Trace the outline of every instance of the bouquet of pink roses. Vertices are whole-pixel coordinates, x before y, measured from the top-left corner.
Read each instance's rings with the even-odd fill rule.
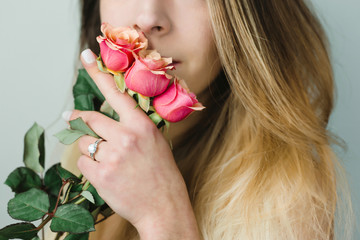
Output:
[[[76,176],[62,167],[59,163],[52,166],[43,174],[45,162],[44,129],[35,123],[25,135],[24,160],[25,167],[20,167],[14,170],[8,177],[5,183],[11,188],[16,196],[8,202],[8,213],[13,218],[24,222],[6,226],[0,230],[0,240],[17,238],[24,239],[39,239],[38,233],[49,221],[51,230],[58,233],[56,239],[66,233],[65,239],[88,239],[89,232],[94,230],[94,225],[108,218],[113,212],[99,195],[95,189],[82,175]],[[175,68],[171,58],[164,58],[155,50],[148,50],[148,41],[142,33],[127,27],[114,28],[105,22],[101,27],[103,35],[97,38],[100,48],[100,55],[97,60],[99,70],[113,75],[118,90],[133,97],[141,108],[145,112],[158,128],[169,127],[170,122],[176,122],[186,118],[191,112],[205,108],[197,100],[195,95],[190,92],[184,81],[172,76],[169,72]],[[98,111],[120,122],[119,117],[107,102],[93,81],[84,69],[80,69],[77,80],[73,88],[74,104],[76,110]],[[71,144],[84,135],[99,137],[79,118],[70,122],[70,127],[54,135],[64,144]],[[30,222],[42,219],[42,222],[37,226]]]
[[[166,72],[175,68],[172,64],[172,58],[164,58],[155,50],[147,50],[147,40],[142,34],[131,28],[113,28],[111,25],[104,23],[101,28],[104,35],[97,38],[100,46],[100,56],[98,59],[98,65],[100,70],[113,74],[115,82],[121,92],[127,91],[131,96],[135,95],[140,107],[146,112],[153,111],[149,115],[156,125],[162,120],[173,122],[181,121],[193,111],[203,109],[203,107],[197,100],[194,94],[190,92],[183,80],[174,79],[173,84],[169,86],[172,76]]]

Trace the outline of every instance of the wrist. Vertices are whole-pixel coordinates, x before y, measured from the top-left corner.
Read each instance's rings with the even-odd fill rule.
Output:
[[[179,222],[178,223],[180,224],[170,225],[167,223],[156,223],[148,224],[147,228],[143,229],[139,231],[140,239],[143,240],[200,240],[199,232],[198,231],[197,227],[191,226],[191,228],[187,227],[182,227],[178,225],[183,223]]]
[[[200,236],[196,220],[192,209],[190,203],[189,204],[190,206],[174,209],[163,209],[161,213],[151,217],[144,218],[139,222],[135,225],[140,235],[140,240],[175,240],[179,239],[184,240],[188,239],[191,240],[200,240]]]

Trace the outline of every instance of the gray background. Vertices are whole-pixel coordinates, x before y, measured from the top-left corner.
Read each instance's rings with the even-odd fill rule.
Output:
[[[0,157],[1,161],[0,176],[0,228],[15,221],[10,218],[6,211],[7,202],[13,195],[7,186],[3,184],[8,174],[17,167],[22,166],[23,136],[27,130],[35,121],[46,128],[47,134],[46,144],[48,150],[53,149],[58,150],[48,152],[47,166],[58,161],[61,150],[56,144],[52,135],[65,126],[64,122],[59,118],[63,110],[71,109],[71,102],[66,101],[70,96],[73,74],[76,67],[78,50],[77,46],[79,25],[79,17],[77,1],[71,0],[54,1],[50,0],[16,0],[6,1],[2,0],[0,11],[0,78],[1,82],[0,91],[1,116],[0,121]],[[312,0],[325,27],[331,42],[332,58],[338,91],[338,100],[329,127],[332,131],[344,139],[348,146],[347,152],[339,152],[339,156],[343,159],[349,178],[356,213],[359,220],[360,178],[360,147],[358,139],[360,132],[360,113],[359,109],[360,99],[360,84],[359,80],[360,56],[359,40],[360,36],[360,0],[337,1],[333,0]],[[354,239],[360,239],[358,232]]]

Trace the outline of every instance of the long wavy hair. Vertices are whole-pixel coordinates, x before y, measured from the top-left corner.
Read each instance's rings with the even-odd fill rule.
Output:
[[[302,0],[263,1],[259,0],[207,0],[215,42],[223,70],[201,97],[207,108],[202,114],[203,119],[186,134],[186,138],[174,150],[174,156],[184,177],[200,231],[204,239],[334,239],[334,222],[347,224],[352,219],[351,203],[344,171],[330,145],[338,143],[337,138],[327,131],[327,126],[334,103],[334,86],[333,73],[328,50],[329,44],[323,29],[309,3]],[[81,48],[90,47],[96,54],[100,49],[95,39],[100,32],[99,0],[82,0]],[[89,236],[93,239],[139,239],[136,229],[118,215],[97,226],[97,231]],[[343,238],[349,239],[350,230],[342,230]],[[337,190],[345,192],[340,194]]]

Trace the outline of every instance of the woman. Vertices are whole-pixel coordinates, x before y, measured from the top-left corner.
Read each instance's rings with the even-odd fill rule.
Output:
[[[93,239],[332,239],[334,234],[334,216],[338,197],[335,184],[342,181],[335,176],[335,171],[343,171],[330,146],[334,140],[326,129],[333,104],[333,77],[324,32],[318,21],[304,1],[200,0],[163,1],[159,0],[144,1],[84,0],[82,4],[82,46],[91,48],[82,52],[82,63],[112,106],[120,116],[120,124],[94,112],[73,111],[64,114],[66,120],[82,117],[105,141],[100,143],[94,161],[88,156],[88,146],[97,139],[87,136],[81,138],[78,143],[81,155],[77,163],[79,169],[94,186],[116,214],[97,226],[97,231],[89,236]],[[184,79],[206,109],[191,115],[184,121],[171,125],[170,134],[175,148],[171,151],[166,140],[140,109],[134,110],[135,102],[128,96],[115,91],[112,77],[97,70],[94,53],[99,54],[96,36],[100,34],[100,22],[107,22],[114,26],[131,26],[143,32],[149,40],[150,47],[157,50],[164,56],[173,57],[177,64],[174,74]],[[65,165],[69,168],[76,163],[67,161]]]

